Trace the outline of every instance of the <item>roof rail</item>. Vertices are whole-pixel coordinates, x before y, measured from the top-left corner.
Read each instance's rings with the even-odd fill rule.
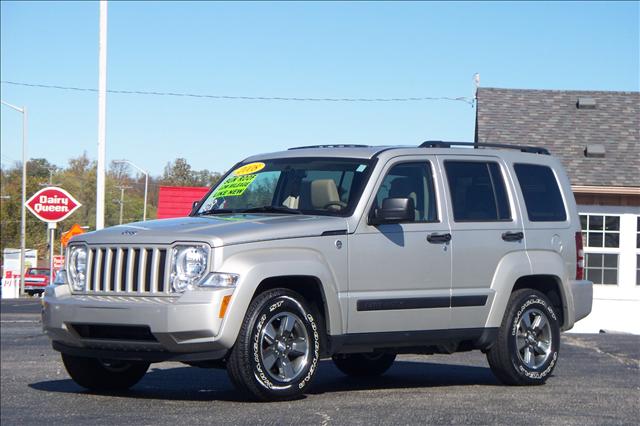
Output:
[[[418,147],[423,148],[450,148],[456,146],[466,146],[476,148],[502,148],[518,150],[522,152],[546,155],[550,155],[550,152],[545,148],[537,147],[533,146],[515,145],[492,143],[459,142],[439,141],[425,141]]]
[[[290,150],[306,149],[319,148],[365,148],[369,147],[368,145],[348,144],[329,144],[325,145],[316,145],[306,146],[294,147],[287,149]]]

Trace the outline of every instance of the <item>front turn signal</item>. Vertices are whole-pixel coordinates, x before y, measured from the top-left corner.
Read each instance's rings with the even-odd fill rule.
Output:
[[[219,313],[219,318],[224,318],[225,315],[229,304],[230,303],[231,295],[227,295],[223,297],[220,308]]]

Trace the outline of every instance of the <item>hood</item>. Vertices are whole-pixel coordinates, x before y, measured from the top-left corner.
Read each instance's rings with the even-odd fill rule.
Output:
[[[169,244],[176,242],[188,242],[192,241],[207,242],[214,247],[260,241],[318,236],[328,231],[347,231],[346,218],[322,216],[300,215],[246,214],[216,215],[155,220],[121,225],[79,235],[72,238],[71,242],[84,242],[91,244]]]

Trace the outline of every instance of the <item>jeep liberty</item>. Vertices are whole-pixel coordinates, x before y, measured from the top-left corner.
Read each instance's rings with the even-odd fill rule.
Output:
[[[418,147],[331,145],[304,147],[250,157],[233,166],[193,209],[188,217],[132,223],[75,236],[67,248],[65,272],[46,290],[43,302],[43,327],[73,380],[83,387],[98,391],[124,390],[138,383],[152,362],[179,361],[192,366],[226,368],[232,382],[252,400],[282,400],[294,398],[307,391],[322,358],[332,358],[338,369],[349,376],[375,376],[389,369],[398,353],[428,354],[480,350],[486,354],[491,371],[506,385],[537,385],[547,381],[559,359],[560,333],[591,312],[592,283],[583,279],[583,249],[578,214],[568,178],[559,161],[541,147],[427,141]]]

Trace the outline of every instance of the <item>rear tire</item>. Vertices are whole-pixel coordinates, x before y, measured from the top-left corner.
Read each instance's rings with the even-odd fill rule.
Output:
[[[227,371],[234,385],[252,399],[267,401],[290,400],[303,394],[315,375],[318,366],[321,343],[319,326],[312,310],[302,296],[288,289],[277,288],[258,295],[251,303],[244,318],[238,337],[227,362]]]
[[[503,383],[509,385],[543,385],[557,364],[560,340],[560,331],[559,316],[554,307],[546,296],[540,292],[530,289],[524,289],[514,292],[511,296],[495,343],[487,353],[487,359],[494,374]]]
[[[115,391],[128,389],[140,381],[145,374],[150,363],[142,362],[107,360],[102,360],[95,358],[78,357],[66,354],[62,354],[62,359],[65,367],[70,376],[79,385],[90,390],[103,391]]]
[[[386,372],[392,365],[396,358],[396,354],[390,353],[359,353],[355,354],[339,354],[333,355],[332,359],[337,368],[346,375],[354,377],[372,377],[379,376]]]

